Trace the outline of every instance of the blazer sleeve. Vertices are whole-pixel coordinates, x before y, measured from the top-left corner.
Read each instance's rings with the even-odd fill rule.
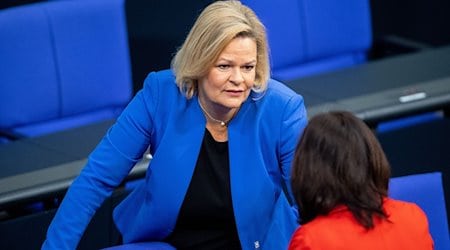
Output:
[[[41,249],[75,249],[92,217],[103,202],[124,179],[148,147],[153,126],[152,115],[156,109],[158,97],[158,90],[157,77],[151,73],[144,83],[144,88],[129,103],[116,122],[109,130],[88,158],[87,163],[79,175],[74,181],[68,190],[55,216],[48,229],[46,239]]]
[[[296,147],[305,127],[306,127],[308,119],[306,110],[302,96],[295,94],[289,99],[283,112],[283,119],[280,128],[281,129],[280,134],[279,154],[280,160],[283,185],[287,192],[287,197],[292,206],[294,203],[294,198],[290,184],[291,170],[291,166]]]

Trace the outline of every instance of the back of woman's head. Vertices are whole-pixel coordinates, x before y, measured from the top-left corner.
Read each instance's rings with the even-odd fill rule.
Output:
[[[339,205],[346,205],[355,217],[364,227],[369,228],[373,227],[373,215],[377,215],[383,218],[387,217],[382,208],[382,198],[387,195],[388,184],[390,175],[390,166],[380,145],[374,134],[364,122],[349,112],[343,111],[335,111],[316,115],[311,118],[297,147],[293,161],[292,176],[292,186],[296,200],[300,208],[300,222],[305,223],[320,215],[326,214]]]
[[[201,13],[194,24],[182,46],[178,51],[172,61],[172,67],[175,73],[177,83],[181,90],[185,93],[188,98],[192,97],[197,91],[197,80],[206,75],[209,70],[214,64],[222,51],[235,37],[248,37],[255,40],[257,48],[257,58],[255,82],[255,89],[263,91],[266,87],[266,83],[270,76],[270,68],[269,64],[267,40],[265,28],[254,12],[248,7],[244,5],[239,1],[230,0],[228,1],[216,1],[206,7]]]

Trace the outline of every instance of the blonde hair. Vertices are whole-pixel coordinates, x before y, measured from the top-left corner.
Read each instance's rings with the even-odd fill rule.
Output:
[[[206,75],[209,70],[214,64],[225,47],[236,37],[249,37],[255,40],[257,48],[257,58],[255,82],[253,89],[258,92],[264,91],[267,87],[267,82],[270,77],[270,68],[269,64],[267,40],[265,27],[253,11],[239,1],[231,0],[227,1],[217,1],[212,3],[203,10],[197,19],[183,44],[174,57],[172,61],[171,66],[176,76],[176,82],[181,91],[185,94],[188,99],[192,97],[197,92],[198,86],[198,79]]]

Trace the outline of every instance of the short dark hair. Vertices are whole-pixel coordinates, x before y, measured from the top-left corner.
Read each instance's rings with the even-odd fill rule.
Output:
[[[387,196],[388,185],[390,176],[390,166],[383,150],[372,130],[360,119],[348,111],[333,111],[319,114],[311,118],[297,146],[293,160],[292,173],[292,186],[295,198],[300,208],[300,224],[307,223],[319,215],[326,215],[334,208],[340,205],[345,205],[351,212],[357,221],[367,229],[373,228],[374,215],[387,220],[387,215],[383,209],[383,198]]]

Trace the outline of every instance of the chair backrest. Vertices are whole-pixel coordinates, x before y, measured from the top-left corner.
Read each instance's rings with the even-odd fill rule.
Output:
[[[348,0],[344,1],[326,0],[284,0],[280,1],[258,0],[242,0],[243,3],[252,8],[266,26],[271,54],[273,78],[280,80],[288,80],[339,69],[366,61],[366,53],[372,44],[372,31],[369,0]]]
[[[391,178],[389,188],[389,193],[390,197],[397,199],[416,203],[420,207],[422,208],[428,217],[430,232],[434,241],[435,249],[450,249],[450,243],[447,212],[445,202],[445,198],[442,181],[442,174],[439,172],[435,172],[431,173],[417,174]]]
[[[80,0],[78,1],[47,1],[23,5],[0,10],[0,129],[28,136],[35,136],[103,120],[116,118],[131,98],[132,92],[132,83],[124,0]]]

